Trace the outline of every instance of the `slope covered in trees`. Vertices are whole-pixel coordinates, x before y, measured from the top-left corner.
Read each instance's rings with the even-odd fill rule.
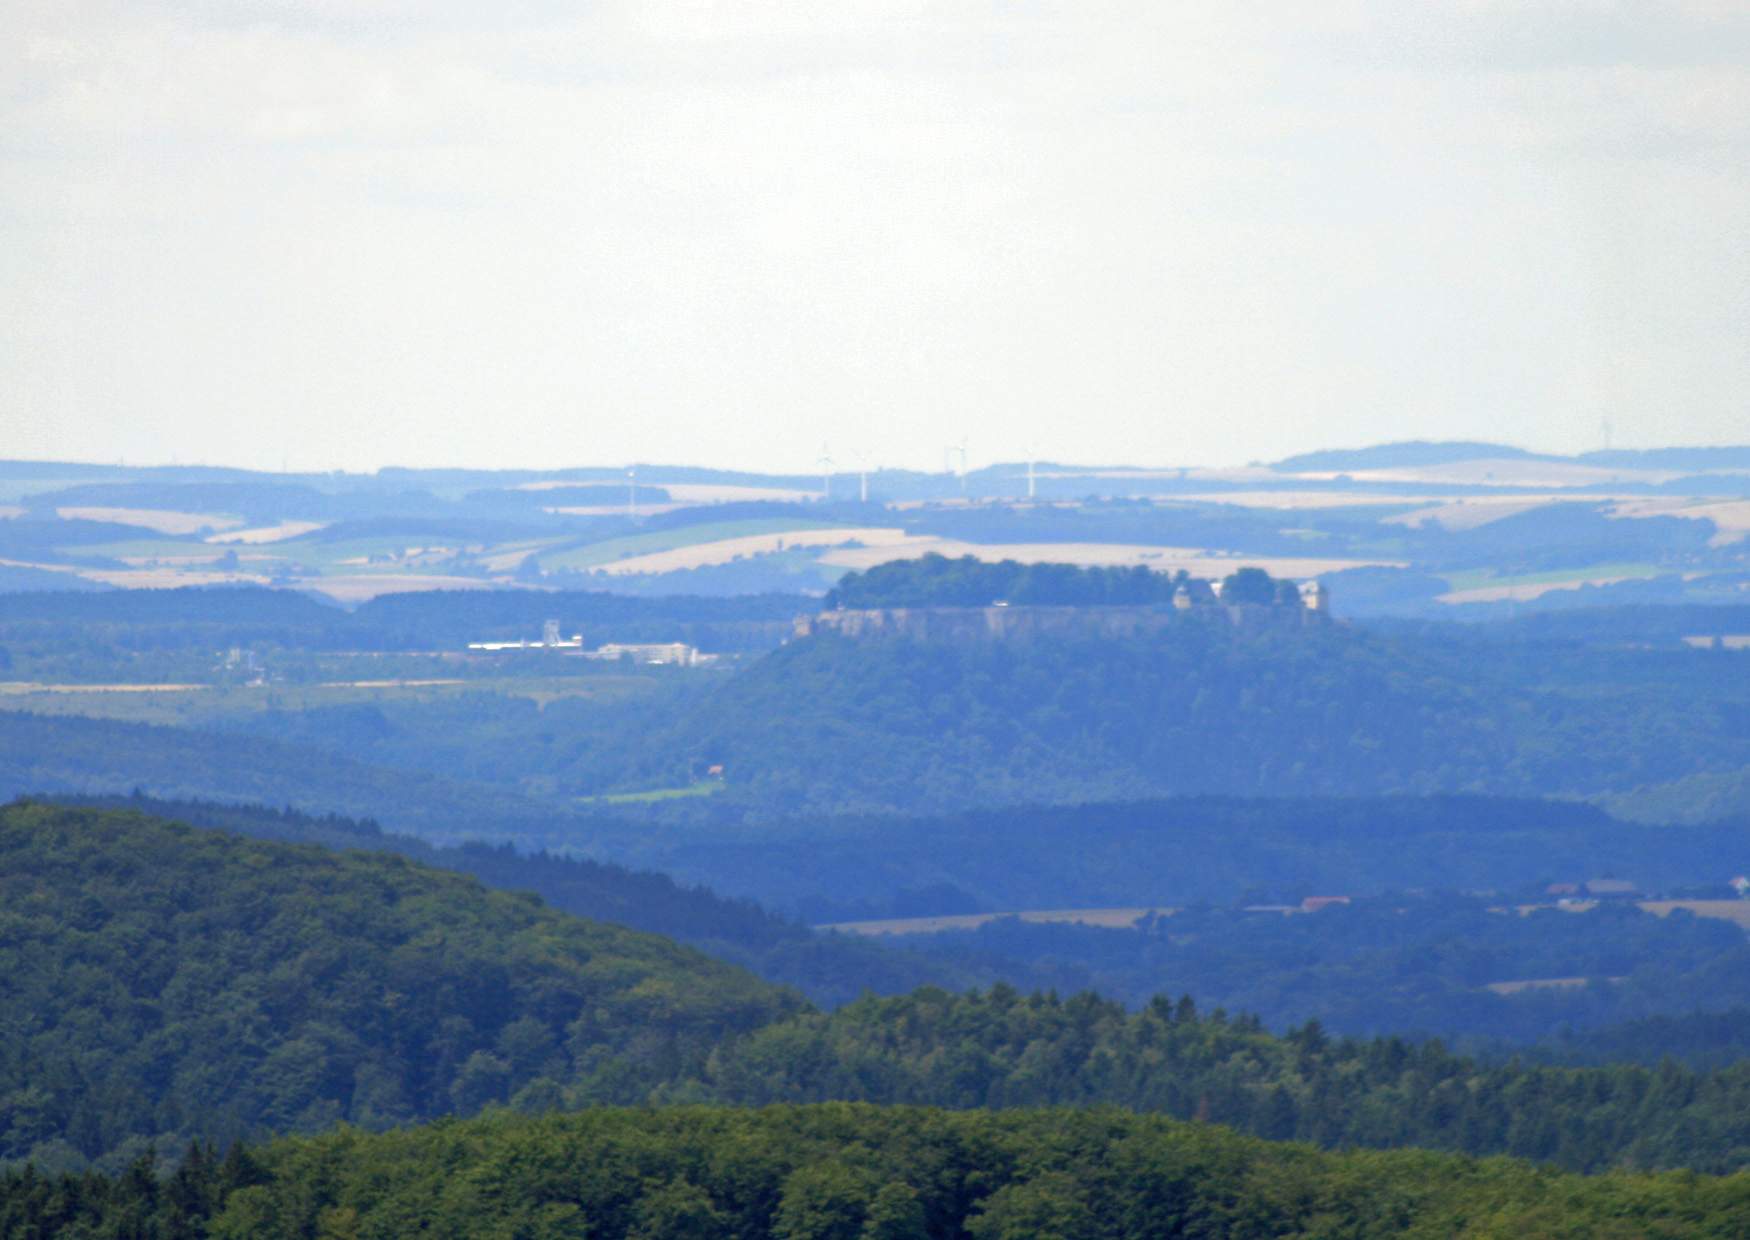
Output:
[[[1195,588],[1202,599],[1214,601],[1207,582],[1194,582],[1186,572],[1162,573],[1143,567],[1081,567],[1065,563],[1024,564],[1011,560],[989,562],[970,555],[952,559],[933,553],[915,559],[897,560],[843,577],[824,599],[826,608],[986,607],[999,602],[1016,605],[1131,606],[1168,606],[1180,588]],[[1301,605],[1299,591],[1293,582],[1274,580],[1258,568],[1241,568],[1223,581],[1222,599],[1236,603]]]
[[[814,636],[770,654],[636,745],[606,746],[593,757],[629,779],[658,780],[688,762],[723,763],[740,792],[769,806],[918,809],[1197,793],[1292,795],[1478,791],[1522,795],[1586,795],[1750,764],[1750,684],[1701,652],[1597,651],[1385,637],[1339,626],[1298,627],[1289,632],[1188,621],[1150,639],[952,641]]]
[[[341,1120],[377,1127],[517,1099],[532,1105],[565,1089],[571,1099],[631,1100],[643,1098],[651,1082],[695,1072],[713,1043],[796,1010],[799,1001],[743,972],[661,938],[553,913],[533,897],[485,891],[476,881],[378,853],[343,853],[247,840],[132,815],[15,803],[0,812],[0,1157],[51,1163],[127,1155],[145,1143],[321,1128]]]
[[[1739,1236],[1750,1205],[1750,1177],[1614,1174],[1584,1179],[1501,1159],[1483,1161],[1417,1152],[1333,1154],[1245,1137],[1218,1127],[1105,1110],[968,1113],[833,1104],[752,1112],[690,1107],[657,1112],[604,1109],[564,1116],[496,1116],[371,1136],[348,1130],[216,1158],[201,1151],[161,1187],[145,1165],[114,1179],[59,1180],[25,1174],[0,1177],[0,1234],[201,1235],[269,1240],[315,1237],[775,1237],[779,1240],[908,1240],[965,1236],[975,1240],[1145,1240],[1258,1236],[1437,1237],[1571,1237],[1577,1240]]]
[[[859,1000],[830,1014],[665,940],[550,912],[533,897],[483,891],[475,882],[388,856],[254,842],[130,815],[15,804],[0,814],[0,1157],[71,1168],[92,1157],[114,1169],[142,1149],[349,1123],[373,1129],[503,1103],[529,1111],[620,1103],[866,1100],[963,1108],[1111,1104],[1334,1145],[1424,1145],[1475,1153],[1511,1152],[1584,1171],[1624,1165],[1730,1172],[1750,1165],[1750,1064],[1705,1075],[1676,1067],[1568,1069],[1480,1065],[1428,1043],[1333,1041],[1315,1023],[1275,1038],[1256,1021],[1156,999],[1136,1013],[1092,995],[1027,997],[1007,986],[957,996],[929,987],[899,998]]]
[[[891,999],[865,999],[827,1015],[807,1013],[761,1030],[710,1058],[702,1096],[742,1105],[847,1100],[973,1108],[1108,1104],[1225,1124],[1273,1139],[1301,1139],[1331,1146],[1421,1147],[1481,1154],[1506,1153],[1585,1172],[1613,1167],[1682,1167],[1724,1174],[1750,1167],[1750,1062],[1703,1074],[1671,1064],[1582,1069],[1483,1065],[1431,1043],[1416,1045],[1393,1039],[1334,1040],[1314,1021],[1282,1037],[1271,1037],[1252,1018],[1198,1013],[1191,1001],[1157,998],[1137,1014],[1087,993],[1065,999],[1000,988],[958,996],[928,989]]]
[[[421,864],[471,875],[493,889],[535,893],[557,911],[670,937],[777,983],[796,987],[816,1003],[834,1007],[869,990],[886,995],[930,983],[960,988],[992,982],[1000,975],[864,940],[818,934],[749,900],[725,898],[702,886],[687,886],[662,873],[544,852],[521,853],[509,846],[475,842],[441,848],[407,835],[384,832],[373,822],[260,806],[194,801],[162,801],[137,795],[123,798],[58,798],[56,802],[105,809],[130,809],[182,822],[280,842],[393,852]],[[647,831],[640,823],[619,829]]]

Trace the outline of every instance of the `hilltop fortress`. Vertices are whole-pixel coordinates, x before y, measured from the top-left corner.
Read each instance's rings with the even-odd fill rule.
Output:
[[[829,633],[855,639],[891,636],[952,641],[1025,639],[1034,637],[1123,638],[1153,635],[1187,623],[1216,623],[1251,629],[1301,627],[1330,623],[1329,591],[1317,581],[1298,588],[1298,598],[1270,603],[1223,603],[1216,583],[1198,581],[1178,587],[1170,604],[1100,605],[1020,605],[836,608],[797,617],[794,628],[796,638]]]

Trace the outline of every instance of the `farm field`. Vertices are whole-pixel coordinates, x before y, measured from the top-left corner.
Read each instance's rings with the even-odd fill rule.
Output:
[[[838,548],[854,544],[901,549],[910,547],[920,541],[900,530],[887,528],[826,527],[753,534],[698,543],[600,565],[597,571],[611,575],[650,575],[730,563],[738,559],[762,555],[773,555],[801,548]]]
[[[697,545],[764,536],[777,537],[809,531],[835,530],[843,528],[831,522],[785,517],[702,523],[674,529],[608,539],[539,556],[542,567],[550,571],[601,568],[626,560],[689,548]]]
[[[1037,910],[843,922],[818,925],[814,929],[866,936],[899,936],[957,930],[974,930],[990,922],[1011,917],[1033,924],[1074,924],[1113,929],[1129,928],[1150,915],[1171,916],[1179,910],[1169,907],[1118,907],[1104,908]]]
[[[1659,566],[1643,563],[1623,563],[1504,577],[1498,577],[1485,570],[1448,574],[1446,579],[1452,588],[1438,597],[1447,603],[1466,603],[1532,599],[1550,591],[1604,585],[1659,576],[1664,571]]]
[[[340,680],[307,685],[226,685],[191,683],[126,684],[40,684],[28,682],[0,682],[0,710],[52,716],[73,716],[162,725],[199,727],[220,718],[251,715],[271,710],[298,711],[362,704],[414,704],[471,694],[527,699],[541,706],[568,698],[616,703],[646,696],[658,687],[655,677],[617,673],[586,676],[481,678],[425,677]]]
[[[80,520],[138,526],[171,535],[186,535],[210,531],[220,531],[244,525],[243,519],[234,515],[218,513],[199,513],[165,510],[112,507],[69,507],[56,508],[57,515],[66,520]]]

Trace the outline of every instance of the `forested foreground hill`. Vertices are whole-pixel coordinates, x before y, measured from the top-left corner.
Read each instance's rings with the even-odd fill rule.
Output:
[[[566,1116],[494,1116],[372,1136],[348,1130],[188,1161],[161,1187],[144,1164],[117,1178],[51,1179],[28,1174],[0,1177],[0,1235],[197,1235],[254,1240],[313,1237],[775,1237],[785,1240],[909,1240],[966,1236],[976,1240],[1149,1240],[1283,1236],[1406,1237],[1570,1237],[1580,1240],[1742,1236],[1750,1211],[1750,1177],[1612,1174],[1583,1180],[1503,1159],[1482,1161],[1418,1152],[1335,1154],[1245,1137],[1224,1129],[1108,1110],[969,1113],[832,1104],[744,1111],[689,1107],[657,1111],[604,1109]]]
[[[533,897],[489,891],[470,878],[416,866],[397,856],[270,844],[124,814],[18,804],[0,809],[0,1159],[33,1158],[52,1165],[128,1155],[145,1143],[315,1129],[343,1120],[370,1126],[396,1124],[508,1100],[535,1106],[558,1100],[641,1101],[651,1081],[696,1073],[713,1044],[792,1013],[801,1001],[751,975],[662,938],[554,913]]]
[[[1708,1074],[1677,1069],[1484,1067],[1431,1045],[1331,1040],[1314,1024],[1275,1038],[1255,1021],[1156,999],[1137,1014],[1093,996],[1022,995],[1008,986],[956,996],[933,988],[822,1013],[740,971],[653,936],[558,915],[531,897],[485,891],[475,881],[378,854],[342,853],[246,840],[131,815],[15,804],[0,814],[0,1159],[73,1169],[92,1159],[116,1171],[143,1148],[168,1153],[187,1142],[351,1124],[376,1129],[502,1103],[527,1112],[611,1103],[872,1101],[966,1108],[1114,1104],[1330,1145],[1428,1146],[1472,1153],[1510,1152],[1576,1169],[1675,1167],[1722,1173],[1750,1167],[1750,1063]]]
[[[684,885],[663,873],[547,853],[519,853],[508,845],[437,846],[410,836],[382,831],[374,822],[267,807],[202,801],[163,801],[136,794],[129,797],[57,797],[55,802],[99,809],[124,809],[271,841],[393,852],[420,864],[471,875],[492,889],[535,893],[558,912],[618,924],[675,939],[781,985],[795,986],[815,1002],[834,1007],[869,991],[889,995],[930,983],[961,988],[996,980],[995,973],[849,936],[817,934],[802,923],[778,916],[750,900],[726,898],[705,887]],[[614,830],[649,835],[648,824],[619,823]],[[607,829],[607,820],[594,820],[598,829]]]
[[[634,781],[670,781],[691,762],[723,763],[739,795],[790,808],[933,810],[1022,803],[1090,801],[1198,793],[1285,796],[1474,791],[1513,795],[1592,795],[1750,765],[1750,686],[1736,654],[1704,651],[1631,651],[1475,643],[1450,634],[1385,636],[1339,625],[1257,629],[1187,620],[1147,639],[924,640],[816,635],[768,655],[668,724],[596,754],[597,765]]]

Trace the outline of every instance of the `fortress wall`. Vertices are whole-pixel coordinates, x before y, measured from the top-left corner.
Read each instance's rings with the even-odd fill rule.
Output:
[[[1220,623],[1249,628],[1295,628],[1328,622],[1328,613],[1303,607],[1205,604],[1182,610],[1168,607],[1067,606],[947,607],[836,610],[797,618],[796,634],[831,633],[854,639],[894,636],[943,641],[1012,640],[1036,637],[1127,638],[1150,635],[1188,624]]]

